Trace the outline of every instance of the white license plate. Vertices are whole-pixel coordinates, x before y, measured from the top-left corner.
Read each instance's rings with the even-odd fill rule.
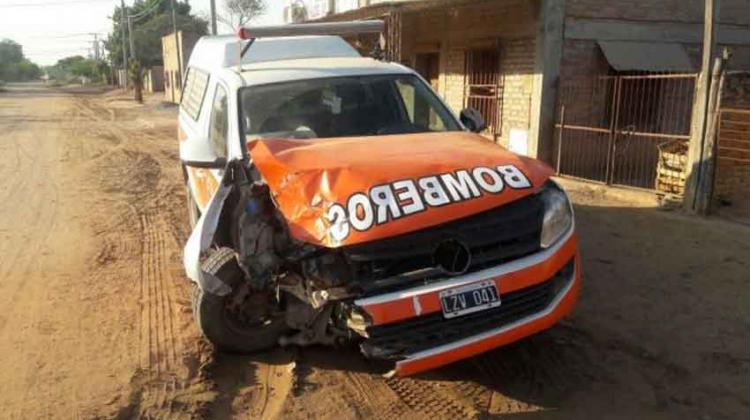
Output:
[[[446,318],[452,318],[493,308],[501,305],[501,299],[494,281],[489,280],[478,283],[475,283],[457,288],[441,291],[439,294],[444,316]]]

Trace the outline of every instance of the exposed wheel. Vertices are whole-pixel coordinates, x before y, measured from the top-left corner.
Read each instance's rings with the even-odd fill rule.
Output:
[[[187,204],[186,202],[188,214],[190,226],[192,228],[194,228],[198,221],[200,217],[200,211],[189,186],[186,187]]]
[[[287,331],[284,313],[279,311],[274,296],[250,291],[243,279],[243,274],[237,263],[233,250],[226,248],[221,248],[213,253],[203,264],[202,270],[218,277],[232,286],[233,292],[226,296],[217,296],[203,290],[194,284],[193,297],[193,309],[197,324],[203,335],[220,350],[245,353],[271,348],[277,345],[279,337]]]

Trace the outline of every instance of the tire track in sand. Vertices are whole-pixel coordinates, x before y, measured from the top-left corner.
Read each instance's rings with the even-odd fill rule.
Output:
[[[181,328],[186,321],[182,315],[186,292],[184,278],[175,276],[174,265],[179,248],[169,221],[171,214],[155,203],[168,204],[169,198],[164,190],[158,150],[144,150],[141,143],[132,144],[133,137],[142,140],[146,137],[156,145],[164,140],[139,131],[130,130],[126,120],[112,125],[113,113],[97,101],[79,98],[79,111],[96,123],[89,127],[95,135],[106,140],[111,151],[97,164],[108,174],[105,189],[116,194],[124,194],[128,218],[136,222],[139,229],[133,233],[129,224],[117,225],[108,235],[134,237],[137,249],[132,250],[140,261],[134,292],[138,293],[137,333],[136,356],[138,369],[131,380],[130,402],[123,408],[124,412],[148,418],[182,417],[196,407],[187,407],[179,402],[179,395],[184,394],[192,378],[185,353],[185,339],[181,334]]]
[[[178,326],[175,319],[175,314],[179,313],[176,301],[176,283],[169,270],[168,243],[165,233],[168,227],[161,216],[147,212],[140,215],[142,247],[140,290],[141,307],[140,320],[140,336],[141,368],[150,380],[148,386],[144,387],[143,400],[152,404],[146,411],[156,410],[161,414],[174,412],[176,395],[185,388],[184,380],[178,380],[175,375],[180,368],[180,361],[177,355],[182,353],[183,344],[178,332]]]
[[[465,404],[455,395],[439,383],[410,378],[394,378],[385,378],[384,383],[398,395],[399,399],[413,410],[427,418],[476,418],[479,414],[472,404]]]

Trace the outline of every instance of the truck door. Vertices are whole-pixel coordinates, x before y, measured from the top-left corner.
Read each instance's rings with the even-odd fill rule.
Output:
[[[188,187],[199,210],[203,212],[217,189],[227,161],[227,144],[228,118],[227,89],[217,81],[210,81],[207,73],[195,68],[189,68],[186,77],[183,97],[181,102],[179,119],[180,133],[180,156],[187,180]]]

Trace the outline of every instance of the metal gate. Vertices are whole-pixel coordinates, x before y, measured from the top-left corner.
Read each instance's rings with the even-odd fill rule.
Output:
[[[502,88],[499,77],[500,55],[498,49],[481,49],[479,50],[467,50],[465,54],[465,72],[466,76],[465,95],[465,106],[478,110],[484,118],[487,125],[488,133],[494,138],[502,132],[499,126],[500,116],[500,103],[502,96]]]
[[[656,190],[681,195],[684,190],[696,74],[640,74],[632,75],[603,76],[590,81],[567,81],[560,91],[558,121],[556,125],[557,151],[556,155],[557,173],[610,184]]]

